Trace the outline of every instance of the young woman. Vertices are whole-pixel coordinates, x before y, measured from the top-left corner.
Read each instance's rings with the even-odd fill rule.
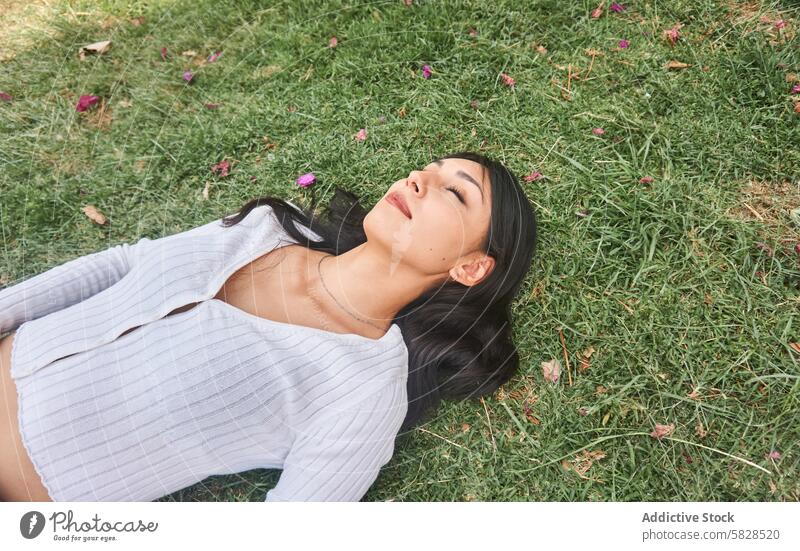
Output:
[[[515,176],[504,166],[474,152],[445,155],[392,184],[379,202],[366,214],[353,195],[337,189],[324,221],[278,198],[266,197],[250,201],[234,216],[155,240],[145,238],[73,260],[0,291],[0,335],[10,332],[0,343],[0,499],[11,501],[150,501],[212,476],[260,468],[282,468],[279,484],[267,492],[266,500],[360,501],[393,454],[396,437],[429,418],[442,399],[468,399],[490,394],[517,372],[518,356],[512,341],[510,306],[530,267],[536,246],[536,216]]]

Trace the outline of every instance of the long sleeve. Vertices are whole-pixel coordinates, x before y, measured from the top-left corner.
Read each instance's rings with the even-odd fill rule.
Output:
[[[65,308],[88,298],[111,286],[125,275],[133,265],[137,251],[150,238],[142,238],[133,245],[125,243],[111,247],[102,251],[85,255],[61,264],[46,271],[0,290],[0,334],[16,330],[21,324]]]
[[[265,501],[360,501],[377,478],[382,466],[389,462],[394,452],[395,438],[407,411],[405,383],[395,381],[359,404],[355,410],[342,411],[331,416],[315,419],[315,427],[298,437],[285,460],[283,472],[276,486],[267,492]]]

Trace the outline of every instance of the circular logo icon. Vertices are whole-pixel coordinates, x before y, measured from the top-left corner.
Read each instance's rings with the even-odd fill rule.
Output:
[[[23,537],[27,539],[32,539],[37,537],[43,531],[45,524],[45,518],[43,514],[37,511],[31,511],[26,513],[21,517],[20,524],[20,531]]]

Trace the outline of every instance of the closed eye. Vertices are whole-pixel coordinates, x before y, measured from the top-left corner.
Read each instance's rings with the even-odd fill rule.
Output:
[[[446,189],[451,191],[458,197],[459,201],[463,204],[465,204],[465,201],[463,196],[463,192],[457,188],[451,187],[449,185]]]

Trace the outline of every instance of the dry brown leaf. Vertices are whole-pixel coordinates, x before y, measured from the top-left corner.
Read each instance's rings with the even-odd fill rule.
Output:
[[[608,392],[608,389],[602,385],[597,385],[596,388],[596,394],[598,395],[603,394]]]
[[[611,415],[611,413],[610,411],[606,413],[602,419],[602,424],[604,427],[607,423]]]
[[[704,438],[707,434],[707,430],[703,427],[702,423],[698,422],[695,428],[695,435],[696,435],[700,438]]]
[[[81,209],[87,217],[96,223],[100,225],[106,225],[107,221],[106,217],[101,213],[92,205],[87,205]]]
[[[800,102],[799,100],[796,104],[795,102],[794,111],[796,113],[800,113]]]
[[[538,45],[536,46],[536,50],[539,54],[543,55],[547,54],[548,51],[547,48],[542,45]]]
[[[96,54],[100,55],[108,51],[111,46],[112,42],[110,40],[93,43],[85,46],[79,49],[79,59],[84,60],[87,54]]]
[[[674,424],[664,425],[657,423],[655,425],[655,430],[650,433],[650,436],[660,440],[664,437],[672,434],[675,428]]]
[[[797,74],[793,73],[788,73],[785,78],[785,81],[788,83],[796,82],[800,79]]]
[[[544,378],[548,381],[555,383],[557,383],[559,379],[561,372],[561,365],[559,359],[554,359],[547,362],[541,362],[541,366]]]
[[[587,480],[590,478],[585,475],[592,466],[594,462],[606,457],[606,453],[602,450],[589,451],[583,450],[580,454],[576,455],[574,459],[570,461],[564,459],[561,464],[565,470],[572,470],[582,478]]]
[[[789,345],[795,352],[800,353],[800,343],[796,342],[790,342]]]
[[[181,55],[189,57],[193,57],[197,55],[197,51],[192,50],[189,50],[182,52]]]
[[[207,181],[205,184],[202,194],[203,197],[206,201],[209,197],[209,191],[211,182]]]
[[[467,432],[470,430],[471,426],[471,425],[467,423],[463,423],[461,428],[462,432]]]
[[[665,65],[666,69],[681,69],[689,67],[689,64],[684,63],[676,60],[671,60]]]
[[[404,106],[400,108],[398,112],[399,117],[404,118],[406,115],[406,107]]]
[[[133,19],[128,20],[134,27],[139,27],[145,20],[145,16],[141,16]]]

